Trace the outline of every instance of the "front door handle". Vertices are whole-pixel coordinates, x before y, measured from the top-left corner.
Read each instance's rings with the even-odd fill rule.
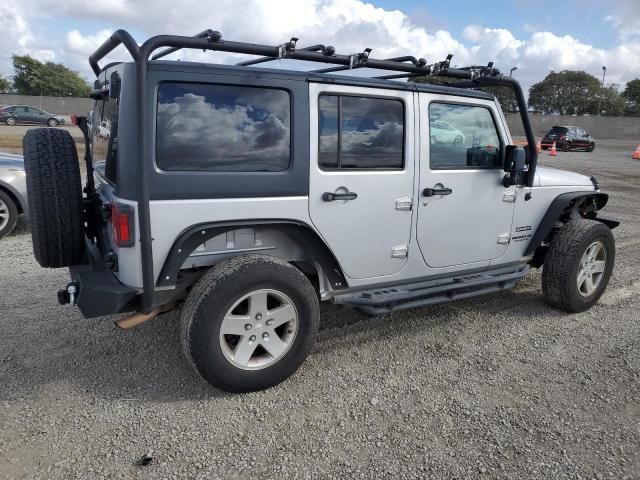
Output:
[[[340,200],[354,200],[357,198],[357,194],[355,192],[339,193],[326,192],[322,195],[322,199],[326,202],[330,202]]]
[[[444,195],[448,195],[452,194],[452,189],[448,188],[442,188],[438,189],[430,188],[425,188],[423,191],[423,195],[426,197],[439,196]]]

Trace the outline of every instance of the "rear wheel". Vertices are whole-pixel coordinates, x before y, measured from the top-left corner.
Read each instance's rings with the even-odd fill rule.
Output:
[[[187,357],[200,375],[212,385],[231,392],[245,392],[266,389],[283,381],[297,370],[310,351],[319,327],[319,305],[316,293],[308,279],[296,268],[286,262],[272,257],[254,255],[233,258],[214,267],[201,278],[188,296],[181,315],[183,347]]]
[[[547,301],[553,306],[569,312],[579,312],[587,310],[597,302],[606,288],[613,270],[615,259],[615,243],[611,230],[605,225],[596,221],[576,219],[565,224],[553,240],[545,258],[542,277],[543,292]]]
[[[57,129],[38,128],[28,130],[23,141],[25,168],[27,175],[27,192],[29,203],[29,212],[34,255],[41,266],[51,268],[65,267],[80,264],[84,255],[84,234],[81,217],[82,211],[82,196],[79,166],[75,144],[69,132],[65,130]]]
[[[10,196],[4,191],[0,189],[0,239],[12,232],[16,224],[18,217],[18,210],[16,205],[11,196]]]
[[[588,152],[593,152],[595,149],[595,144],[596,143],[592,142],[587,149]]]
[[[563,146],[563,150],[564,152],[568,152],[571,148],[571,142],[565,142]]]
[[[47,124],[51,127],[55,127],[59,125],[59,124],[58,120],[52,118],[48,120]]]

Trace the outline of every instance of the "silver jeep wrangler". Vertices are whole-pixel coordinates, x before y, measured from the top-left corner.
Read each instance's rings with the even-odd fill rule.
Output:
[[[157,35],[139,46],[126,31],[119,30],[89,58],[96,75],[94,121],[76,120],[85,137],[86,182],[83,189],[76,147],[67,131],[52,129],[29,130],[24,143],[34,254],[42,267],[70,267],[71,282],[57,294],[61,303],[77,304],[85,317],[127,313],[117,324],[126,329],[180,306],[184,352],[197,371],[211,384],[235,393],[268,388],[291,376],[309,354],[319,327],[320,300],[352,305],[373,315],[509,289],[533,267],[543,267],[543,292],[550,305],[568,312],[581,312],[596,303],[606,287],[614,266],[615,248],[611,230],[619,223],[600,214],[608,199],[594,178],[549,168],[536,168],[537,154],[522,87],[490,65],[453,69],[450,58],[433,64],[410,56],[382,60],[370,58],[370,49],[351,55],[339,55],[332,46],[297,47],[295,38],[277,47],[229,41],[210,29],[194,37]],[[514,90],[528,144],[525,148],[515,146],[497,100],[479,89],[498,85]],[[198,49],[254,55],[253,59],[234,66],[159,60],[180,49]],[[296,60],[333,65],[312,71],[252,67],[261,63],[293,65]],[[100,67],[98,62],[122,43],[133,60]],[[410,81],[421,76],[448,77],[447,85],[428,85]],[[378,76],[368,78],[338,73],[369,68]]]

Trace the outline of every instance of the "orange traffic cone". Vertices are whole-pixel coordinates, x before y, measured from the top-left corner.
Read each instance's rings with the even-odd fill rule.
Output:
[[[633,154],[632,157],[633,159],[640,160],[640,143],[637,148]]]
[[[538,154],[541,153],[542,149],[541,144],[541,140],[538,140],[537,145],[536,143],[537,151]]]
[[[554,142],[551,149],[549,153],[550,156],[557,156],[556,142]]]

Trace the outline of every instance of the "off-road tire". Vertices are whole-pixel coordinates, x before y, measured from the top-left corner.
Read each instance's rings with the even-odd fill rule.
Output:
[[[14,200],[11,196],[1,189],[0,190],[0,205],[5,204],[8,216],[6,224],[2,227],[2,218],[0,218],[0,239],[1,239],[13,231],[17,222],[19,212]]]
[[[199,374],[212,385],[228,392],[248,392],[269,388],[285,380],[298,369],[310,352],[319,328],[319,303],[317,295],[309,280],[296,268],[287,262],[272,257],[260,255],[249,255],[234,258],[217,265],[202,276],[188,295],[181,314],[181,337],[186,357]],[[224,356],[219,340],[220,330],[224,316],[236,301],[249,292],[266,288],[281,291],[291,299],[298,313],[298,323],[297,332],[288,351],[272,365],[260,370],[243,370],[234,365]]]
[[[49,268],[65,267],[82,263],[84,252],[84,235],[81,217],[82,213],[82,202],[81,179],[75,142],[67,130],[39,128],[27,131],[23,141],[29,211],[34,256],[42,267]]]
[[[47,121],[47,125],[50,127],[57,127],[59,124],[58,120],[53,118],[51,118]]]
[[[555,236],[545,257],[542,274],[542,286],[545,299],[552,306],[571,313],[582,312],[592,307],[599,299],[604,292],[611,276],[615,261],[615,243],[611,230],[604,224],[596,221],[581,219],[573,219],[565,224]],[[604,274],[596,290],[588,297],[583,296],[578,290],[577,280],[581,259],[587,248],[595,241],[600,241],[604,244],[607,254]]]

